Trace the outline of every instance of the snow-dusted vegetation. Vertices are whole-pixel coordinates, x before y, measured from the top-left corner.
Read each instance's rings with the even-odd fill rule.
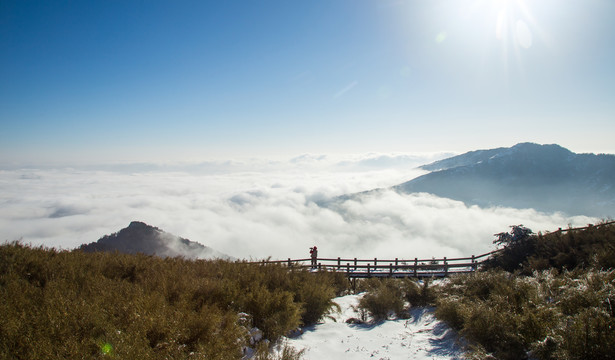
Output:
[[[303,358],[307,360],[336,359],[462,359],[464,353],[456,332],[443,322],[435,318],[432,307],[417,307],[410,309],[403,317],[393,317],[387,321],[383,319],[377,320],[370,316],[364,318],[365,314],[359,305],[361,301],[367,293],[356,294],[333,299],[340,306],[340,310],[333,313],[321,323],[308,327],[288,340],[287,345],[303,351]]]
[[[612,222],[580,229],[558,231],[548,234],[531,234],[514,226],[510,236],[500,236],[496,242],[503,242],[505,246],[502,252],[492,258],[488,270],[467,276],[454,277],[444,286],[439,289],[436,315],[461,333],[471,345],[474,357],[481,360],[490,356],[500,359],[521,359],[530,357],[536,359],[613,359],[615,352],[615,270],[615,227]]]
[[[292,330],[320,319],[332,304],[331,299],[345,287],[346,279],[341,275],[323,272],[290,271],[279,265],[263,265],[217,260],[194,260],[114,253],[89,253],[28,247],[15,243],[0,245],[0,359],[61,359],[94,358],[145,359],[175,358],[239,359],[249,351],[260,359],[270,358],[269,345]],[[295,356],[292,351],[287,350],[286,356]]]
[[[342,273],[290,270],[283,265],[211,260],[194,260],[114,253],[89,253],[29,247],[15,242],[0,247],[0,357],[21,359],[112,358],[300,359],[336,358],[423,359],[611,359],[615,353],[615,270],[613,266],[615,231],[613,222],[580,229],[572,229],[537,235],[514,226],[510,236],[499,235],[497,242],[505,247],[476,273],[453,276],[442,281],[373,278],[359,281],[353,289]]]

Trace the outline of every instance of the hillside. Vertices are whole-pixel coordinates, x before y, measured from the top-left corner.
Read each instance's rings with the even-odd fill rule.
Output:
[[[531,230],[518,232],[519,226],[514,226],[509,237],[504,233],[499,234],[496,242],[503,246],[502,251],[495,254],[479,273],[451,278],[450,282],[442,287],[437,303],[436,316],[460,332],[463,337],[473,344],[474,358],[492,358],[504,360],[531,359],[549,360],[554,359],[565,359],[602,360],[615,358],[615,311],[612,305],[615,301],[615,223],[609,222],[576,229],[565,229],[543,234],[532,234]]]
[[[250,339],[255,332],[274,343],[278,338],[301,325],[317,322],[330,308],[332,299],[348,283],[344,277],[330,272],[311,273],[300,269],[290,272],[283,265],[270,264],[266,266],[223,260],[198,260],[104,252],[60,251],[54,249],[34,248],[18,243],[0,245],[0,359],[166,359],[240,359],[250,346],[258,355],[257,359],[269,359],[267,342]]]
[[[509,148],[502,148],[474,151],[426,165],[421,168],[432,172],[392,188],[403,193],[424,192],[462,201],[469,205],[490,206],[502,206],[518,208],[533,208],[540,211],[551,212],[561,211],[570,215],[585,215],[606,218],[615,214],[615,155],[576,154],[558,145],[541,145],[530,143],[522,143]]]
[[[498,234],[498,243],[504,247],[482,271],[452,277],[440,283],[407,279],[368,279],[358,282],[358,291],[366,293],[335,299],[344,310],[320,321],[334,306],[332,299],[348,289],[349,283],[343,274],[324,271],[314,273],[296,268],[290,271],[284,265],[175,258],[102,252],[63,251],[25,246],[17,243],[0,245],[0,358],[30,359],[101,358],[135,358],[144,359],[204,357],[214,359],[242,358],[242,354],[256,354],[256,359],[298,359],[304,348],[308,359],[334,348],[340,355],[335,358],[404,357],[438,359],[470,358],[512,360],[529,358],[542,360],[563,359],[614,359],[615,293],[614,247],[615,225],[611,221],[578,229],[565,229],[543,234],[511,231],[509,238]],[[255,338],[275,340],[294,333],[279,357],[271,352],[267,341],[255,342]],[[448,326],[458,331],[464,340],[458,344]]]
[[[133,221],[125,228],[116,233],[104,236],[95,242],[88,244],[80,245],[79,250],[86,252],[104,251],[111,252],[118,251],[122,253],[133,254],[142,253],[148,255],[157,255],[163,257],[174,257],[181,256],[190,259],[203,259],[218,258],[229,259],[230,257],[204,245],[182,238],[141,222]]]

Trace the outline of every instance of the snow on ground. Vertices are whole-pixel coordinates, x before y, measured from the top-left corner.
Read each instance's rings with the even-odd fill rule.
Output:
[[[346,323],[347,319],[354,318],[359,319],[360,315],[355,309],[362,294],[340,297],[333,300],[340,305],[341,311],[319,324],[304,328],[302,333],[287,340],[287,344],[298,350],[305,349],[303,359],[307,360],[338,359],[379,359],[383,360],[406,359],[422,360],[427,359],[463,359],[463,352],[456,333],[442,322],[436,319],[433,313],[434,308],[411,308],[409,319],[398,319],[374,323],[352,324]]]

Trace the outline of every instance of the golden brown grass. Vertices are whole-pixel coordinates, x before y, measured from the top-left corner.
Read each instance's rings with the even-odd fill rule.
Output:
[[[333,298],[341,289],[344,279],[333,273],[314,274],[304,271],[290,271],[282,265],[259,265],[218,260],[190,260],[140,255],[71,252],[25,246],[16,242],[0,246],[0,359],[69,359],[88,358],[147,359],[182,359],[186,358],[235,359],[241,357],[242,348],[248,340],[246,327],[255,326],[262,330],[266,338],[275,342],[281,336],[302,324],[318,321],[329,309]],[[251,315],[251,324],[240,324],[237,317],[241,311]]]

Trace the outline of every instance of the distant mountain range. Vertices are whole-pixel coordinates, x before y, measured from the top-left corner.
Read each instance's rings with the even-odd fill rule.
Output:
[[[188,240],[166,232],[158,228],[146,224],[142,222],[134,221],[125,228],[116,233],[104,236],[97,241],[89,244],[80,245],[79,249],[85,252],[105,251],[110,252],[117,251],[123,253],[135,254],[140,253],[148,255],[157,255],[163,257],[176,257],[180,256],[190,259],[209,259],[214,258],[231,259],[228,255],[223,254],[199,243]]]
[[[540,145],[532,143],[522,143],[509,148],[502,148],[473,151],[436,162],[420,167],[431,172],[392,188],[397,191],[403,193],[425,192],[479,206],[502,206],[518,208],[533,208],[540,211],[551,212],[559,211],[572,215],[585,215],[606,218],[615,216],[615,155],[576,154],[558,145]]]

